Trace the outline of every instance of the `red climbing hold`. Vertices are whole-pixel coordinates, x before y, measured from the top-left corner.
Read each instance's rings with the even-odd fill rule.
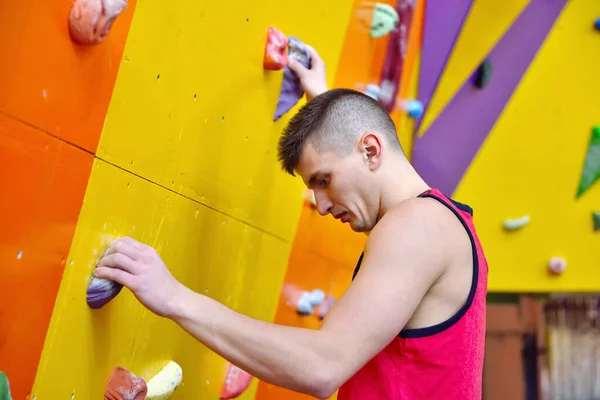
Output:
[[[146,382],[123,367],[117,366],[113,370],[105,389],[104,400],[145,400],[148,391]]]
[[[80,45],[91,45],[100,43],[107,37],[115,20],[125,9],[127,5],[127,0],[76,0],[73,5],[70,13],[69,24],[70,33],[73,40]]]
[[[263,62],[264,69],[271,70],[281,70],[287,65],[288,61],[287,47],[288,43],[287,37],[280,31],[273,27],[269,27]]]
[[[241,395],[249,386],[253,378],[252,376],[240,368],[230,363],[228,369],[225,379],[220,398],[224,400],[227,399],[232,399],[237,397]]]

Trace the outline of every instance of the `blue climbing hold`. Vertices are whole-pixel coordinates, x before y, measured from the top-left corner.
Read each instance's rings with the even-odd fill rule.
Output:
[[[408,114],[411,118],[419,118],[422,116],[424,108],[423,109],[423,104],[418,100],[411,100],[406,103],[406,110]]]
[[[595,20],[594,26],[596,30],[600,31],[600,18],[599,18]]]

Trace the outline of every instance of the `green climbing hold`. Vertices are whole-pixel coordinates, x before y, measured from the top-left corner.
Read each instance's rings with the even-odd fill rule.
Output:
[[[485,59],[480,65],[477,70],[475,75],[474,82],[475,87],[481,89],[485,87],[489,82],[491,78],[492,72],[492,63],[490,59]]]
[[[0,400],[12,400],[12,398],[10,392],[10,388],[7,376],[4,372],[0,371]]]
[[[395,28],[399,21],[399,15],[393,7],[384,3],[376,3],[373,10],[373,14],[370,29],[370,35],[374,38],[383,37]]]
[[[593,212],[592,214],[594,231],[599,231],[600,229],[600,212]]]
[[[600,177],[600,126],[595,126],[591,136],[580,182],[576,198],[578,198],[592,186]]]

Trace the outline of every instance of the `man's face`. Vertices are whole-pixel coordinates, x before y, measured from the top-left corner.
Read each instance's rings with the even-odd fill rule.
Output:
[[[375,224],[379,211],[379,204],[375,195],[373,175],[366,163],[364,156],[357,150],[346,156],[341,157],[334,152],[318,152],[312,144],[308,144],[304,149],[298,165],[297,170],[307,186],[314,191],[318,210],[321,215],[331,214],[343,223],[349,223],[352,229],[357,232],[366,232],[371,230]]]

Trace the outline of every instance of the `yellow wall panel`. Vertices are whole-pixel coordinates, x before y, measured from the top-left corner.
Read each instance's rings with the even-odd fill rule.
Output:
[[[531,0],[475,0],[473,4],[438,84],[418,131],[418,135],[421,136],[447,104],[462,85],[474,71]]]
[[[172,322],[155,316],[143,308],[126,288],[110,303],[100,310],[89,310],[85,298],[87,285],[96,261],[107,244],[117,237],[128,235],[156,247],[176,277],[197,292],[204,293],[242,313],[264,320],[272,320],[275,311],[290,250],[290,244],[113,166],[96,160],[60,289],[31,398],[44,399],[68,399],[75,392],[75,399],[101,399],[111,370],[118,364],[148,380],[169,360],[174,360],[183,367],[184,384],[171,399],[201,399],[218,398],[226,369],[226,361],[203,346]],[[256,381],[242,399],[252,399],[257,386]]]
[[[475,210],[475,218],[490,264],[490,291],[598,291],[600,287],[600,236],[592,230],[592,211],[600,209],[600,183],[594,186],[579,199],[575,199],[593,125],[600,124],[600,81],[598,75],[600,36],[593,28],[594,18],[600,14],[600,3],[595,0],[579,0],[568,3],[542,48],[518,87],[486,142],[463,179],[455,194],[456,199],[469,199]],[[531,222],[520,231],[505,233],[502,227],[502,219],[526,215],[531,215]],[[565,257],[568,263],[565,273],[559,277],[549,276],[546,271],[547,261],[554,256]]]
[[[314,0],[290,2],[248,1],[225,2],[188,0],[175,3],[155,0],[144,0],[137,5],[115,88],[98,151],[99,157],[166,187],[292,242],[300,211],[302,188],[302,180],[282,174],[277,161],[277,142],[287,119],[294,111],[273,123],[273,117],[281,86],[283,71],[264,71],[262,64],[268,26],[273,25],[287,35],[292,35],[317,48],[327,65],[329,83],[333,80],[352,6],[351,0],[320,1]]]

